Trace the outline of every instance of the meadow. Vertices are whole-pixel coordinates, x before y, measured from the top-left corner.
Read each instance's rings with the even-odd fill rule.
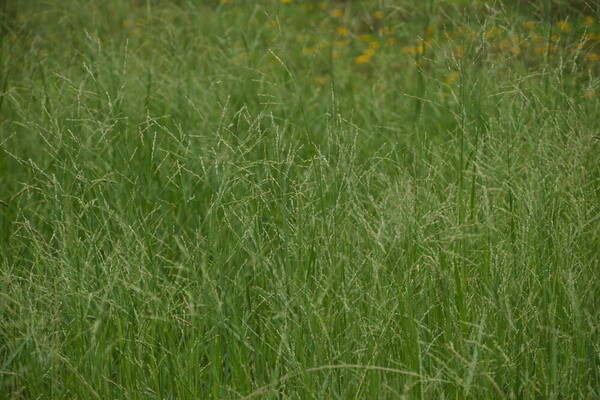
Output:
[[[352,1],[249,0],[5,0],[0,7],[0,399],[600,399],[600,7],[593,1],[356,0]]]

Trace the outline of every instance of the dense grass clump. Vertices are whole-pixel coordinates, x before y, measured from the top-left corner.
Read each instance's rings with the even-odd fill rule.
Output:
[[[375,1],[130,1],[4,1],[0,29],[0,397],[8,399],[401,399],[592,399],[600,397],[600,257],[600,101],[600,24],[595,9],[565,2]]]

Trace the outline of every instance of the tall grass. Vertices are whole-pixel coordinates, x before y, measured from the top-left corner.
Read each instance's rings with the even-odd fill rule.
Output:
[[[11,399],[151,399],[243,398],[578,399],[600,397],[599,284],[600,147],[597,91],[599,64],[593,60],[597,44],[574,45],[577,13],[569,21],[572,31],[560,33],[550,12],[536,24],[536,34],[524,32],[520,22],[530,18],[502,3],[462,6],[455,2],[306,2],[246,1],[47,2],[31,0],[5,3],[2,22],[0,133],[0,226],[0,397]],[[364,65],[353,60],[369,45],[377,49]],[[512,38],[523,52],[504,48],[499,36]],[[555,43],[536,53],[535,37]],[[370,34],[379,47],[357,38],[360,33]],[[594,26],[577,28],[584,34],[598,29],[597,14]],[[351,34],[335,32],[344,25]]]

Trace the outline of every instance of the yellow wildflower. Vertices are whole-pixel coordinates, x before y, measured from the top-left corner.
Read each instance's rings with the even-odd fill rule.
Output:
[[[369,57],[373,56],[375,54],[375,50],[374,50],[370,48],[369,49],[365,49],[363,52],[363,54],[368,56]]]
[[[393,37],[389,37],[387,40],[387,43],[391,45],[393,45],[397,43],[397,39]]]
[[[600,55],[596,53],[589,53],[586,57],[587,60],[592,62],[600,60]]]
[[[464,47],[462,46],[457,46],[454,50],[454,55],[457,57],[459,57],[463,55],[464,53]]]
[[[457,71],[453,71],[446,75],[445,79],[444,79],[447,84],[451,84],[459,77],[459,73]]]
[[[361,54],[354,59],[355,63],[359,64],[363,64],[369,62],[371,57],[365,54]]]
[[[565,20],[560,20],[562,21],[558,21],[557,24],[558,28],[563,32],[568,32],[570,31],[570,27],[567,21]]]
[[[373,49],[375,49],[379,47],[379,43],[378,42],[373,40],[369,42],[369,47]]]
[[[368,34],[361,34],[358,36],[361,41],[368,41],[372,40],[372,35]]]
[[[401,49],[402,52],[406,54],[415,54],[416,52],[416,51],[415,47],[411,46],[403,46]]]
[[[522,26],[526,29],[533,29],[534,25],[535,27],[535,22],[533,21],[524,21],[522,24]]]
[[[380,34],[383,35],[389,35],[391,32],[390,28],[386,26],[383,26],[379,31]]]
[[[484,37],[487,38],[491,38],[495,36],[501,32],[502,31],[498,28],[496,27],[494,28],[489,30],[484,33]]]
[[[382,11],[376,11],[373,13],[373,17],[376,19],[381,19],[383,18],[383,14]]]
[[[338,9],[335,9],[331,10],[330,15],[333,17],[339,17],[343,15],[344,13],[342,9],[336,8]]]
[[[345,27],[341,26],[340,26],[336,28],[336,31],[339,35],[346,36],[350,33],[349,32]]]
[[[583,96],[585,98],[590,99],[594,97],[595,97],[595,93],[594,89],[590,88],[589,88],[584,91]]]
[[[590,26],[588,25],[593,25],[594,23],[594,18],[590,16],[588,16],[584,18],[584,24]]]
[[[429,26],[428,25],[425,29],[425,32],[427,36],[432,36],[433,34],[433,27]]]
[[[516,46],[511,48],[511,52],[516,56],[517,56],[521,54],[521,50],[520,47]]]
[[[552,42],[553,41],[557,41],[559,40],[559,36],[556,34],[552,34],[550,38]]]

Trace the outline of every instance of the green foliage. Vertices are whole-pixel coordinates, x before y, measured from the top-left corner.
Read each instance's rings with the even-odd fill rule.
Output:
[[[591,399],[600,397],[599,292],[600,205],[599,122],[599,16],[571,7],[567,16],[554,2],[547,13],[529,13],[509,2],[482,2],[464,6],[452,1],[405,2],[231,1],[34,1],[4,2],[0,55],[0,201],[0,269],[0,397],[10,399],[132,399],[355,398],[400,399]]]

